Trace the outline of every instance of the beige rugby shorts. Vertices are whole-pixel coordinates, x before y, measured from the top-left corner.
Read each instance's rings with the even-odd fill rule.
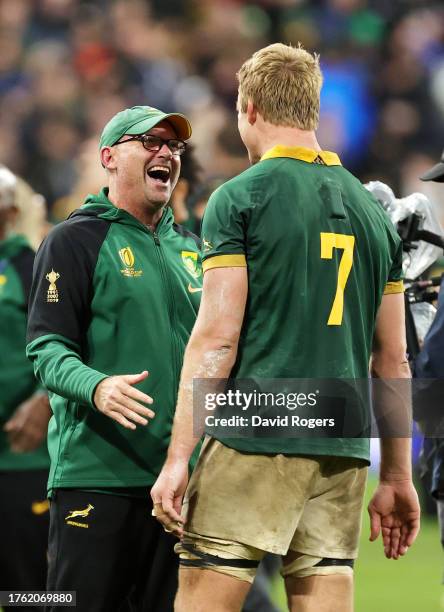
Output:
[[[185,533],[182,543],[175,545],[181,559],[197,559],[190,551],[190,545],[201,552],[226,559],[246,559],[259,561],[267,551],[285,556],[289,550],[300,553],[303,558],[298,567],[311,564],[305,560],[338,559],[355,559],[357,555],[364,493],[368,466],[364,460],[346,457],[265,455],[243,453],[224,445],[214,438],[206,438],[184,499]],[[238,569],[215,564],[210,569],[252,582],[256,569]],[[283,574],[288,576],[292,572],[284,567]],[[328,573],[321,569],[313,573]]]

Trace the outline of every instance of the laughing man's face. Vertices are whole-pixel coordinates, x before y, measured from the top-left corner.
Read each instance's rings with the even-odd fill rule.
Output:
[[[141,141],[132,141],[123,144],[124,139],[133,137],[125,134],[121,140],[122,144],[114,149],[116,157],[117,166],[116,170],[119,182],[131,193],[131,198],[143,204],[160,208],[168,202],[179,177],[181,164],[179,155],[173,155],[165,143],[159,151],[152,151],[146,150]],[[157,136],[165,140],[177,138],[176,132],[167,121],[163,121],[146,133]]]

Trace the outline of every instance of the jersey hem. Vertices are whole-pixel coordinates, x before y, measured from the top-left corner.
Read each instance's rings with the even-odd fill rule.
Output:
[[[313,444],[306,444],[301,448],[293,452],[288,452],[284,450],[276,448],[252,448],[251,440],[246,444],[234,444],[231,439],[213,437],[226,446],[238,451],[252,454],[267,455],[272,455],[281,454],[287,456],[321,456],[346,457],[364,460],[370,466],[370,459],[369,452],[363,450],[362,447],[349,448],[341,452],[341,449],[327,448],[323,448]]]
[[[156,480],[157,477],[154,476],[148,479],[116,480],[117,479],[101,480],[93,479],[89,480],[83,479],[79,480],[75,479],[55,479],[52,481],[48,482],[48,491],[59,488],[89,488],[87,489],[96,488],[114,488],[139,487],[152,486]]]

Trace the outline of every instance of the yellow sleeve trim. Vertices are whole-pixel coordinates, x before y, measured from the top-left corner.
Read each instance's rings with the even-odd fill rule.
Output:
[[[391,281],[387,282],[387,283],[384,290],[384,295],[388,294],[403,293],[404,291],[404,287],[403,282],[404,281],[401,280],[397,281]]]
[[[246,259],[244,254],[239,254],[237,255],[217,255],[210,258],[204,261],[202,265],[204,273],[209,269],[225,267],[247,267]]]

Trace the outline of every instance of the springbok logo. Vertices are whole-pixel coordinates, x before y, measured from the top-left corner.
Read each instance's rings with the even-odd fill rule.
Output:
[[[138,277],[143,274],[143,270],[134,270],[135,258],[131,248],[127,246],[118,251],[121,260],[125,267],[125,269],[120,270],[124,276],[133,277]]]
[[[198,253],[190,251],[182,251],[181,253],[182,261],[185,267],[190,274],[195,279],[199,278],[202,274],[202,270],[198,263]]]
[[[213,248],[213,246],[209,241],[204,238],[203,239],[203,249],[205,253],[209,251]]]
[[[73,525],[79,527],[87,528],[90,526],[86,524],[74,521],[71,519],[78,518],[87,518],[94,507],[92,504],[88,504],[86,508],[82,510],[72,510],[65,518],[66,524]]]

